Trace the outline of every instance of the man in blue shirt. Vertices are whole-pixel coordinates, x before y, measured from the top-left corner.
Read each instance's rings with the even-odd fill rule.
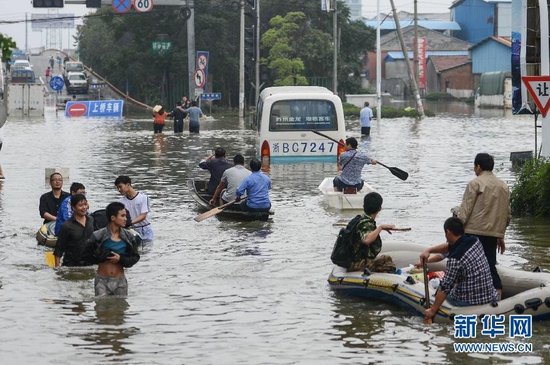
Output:
[[[269,197],[269,191],[271,188],[271,181],[268,176],[261,172],[261,162],[256,159],[251,159],[250,164],[251,174],[245,178],[237,189],[235,196],[238,202],[246,191],[247,195],[247,199],[241,206],[243,209],[254,212],[268,212],[272,206]]]
[[[77,182],[73,182],[70,188],[70,195],[65,198],[60,205],[56,220],[54,232],[58,237],[61,230],[61,225],[72,217],[73,212],[71,204],[71,197],[78,194],[86,195],[85,186],[82,184]]]
[[[373,117],[373,113],[371,108],[369,106],[369,102],[367,101],[364,103],[364,107],[360,112],[361,134],[363,135],[370,136],[371,121]]]
[[[189,132],[192,133],[199,133],[200,127],[199,121],[203,114],[202,110],[196,105],[198,105],[196,101],[192,101],[191,106],[190,108],[182,110],[187,113],[188,113],[189,117]]]
[[[333,181],[333,185],[336,191],[341,191],[349,187],[353,187],[360,191],[363,188],[364,182],[362,179],[361,174],[364,165],[369,164],[376,165],[376,160],[369,158],[366,153],[357,151],[358,142],[353,136],[345,140],[346,152],[342,153],[339,158],[338,164],[341,169],[340,175],[335,177]]]
[[[209,171],[211,175],[207,185],[208,194],[214,195],[217,187],[221,180],[223,173],[228,169],[232,167],[232,165],[226,158],[226,153],[225,149],[221,147],[217,147],[214,152],[214,154],[205,159],[200,162],[198,166],[202,169]]]

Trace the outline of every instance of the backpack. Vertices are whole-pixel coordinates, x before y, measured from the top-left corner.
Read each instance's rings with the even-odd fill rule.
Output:
[[[348,223],[346,227],[341,229],[338,235],[332,251],[331,257],[331,261],[336,265],[346,268],[350,266],[353,261],[354,257],[353,247],[356,239],[357,232],[356,228],[361,219],[362,215],[357,215]]]

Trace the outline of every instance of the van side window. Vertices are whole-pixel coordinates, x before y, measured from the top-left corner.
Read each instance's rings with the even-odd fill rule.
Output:
[[[336,109],[332,102],[327,100],[282,100],[274,103],[271,107],[269,129],[271,131],[299,131],[322,130],[327,131],[338,130],[338,125],[336,113]]]

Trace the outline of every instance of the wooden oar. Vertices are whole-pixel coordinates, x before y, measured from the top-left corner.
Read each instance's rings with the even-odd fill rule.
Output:
[[[429,282],[428,277],[427,259],[423,259],[423,271],[424,287],[425,295],[424,308],[429,309],[431,305],[430,304]],[[424,322],[426,324],[431,324],[433,320],[429,319],[429,320],[425,319]]]
[[[237,200],[233,200],[233,201],[227,203],[220,206],[214,208],[208,211],[198,215],[194,218],[195,221],[200,222],[211,217],[216,215],[222,212],[224,209],[237,202]],[[247,198],[244,198],[239,201],[243,201]]]
[[[396,167],[389,167],[377,160],[376,163],[386,168],[395,176],[404,181],[407,180],[409,174],[406,172]],[[336,140],[320,132],[313,130],[311,132],[333,141],[334,142],[340,145],[343,145],[343,143]]]

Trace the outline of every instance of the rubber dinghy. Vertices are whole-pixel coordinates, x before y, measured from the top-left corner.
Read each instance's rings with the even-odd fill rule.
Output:
[[[375,191],[373,187],[366,183],[360,191],[349,193],[334,191],[333,182],[334,177],[326,177],[317,188],[322,192],[325,201],[330,208],[345,210],[362,210],[363,206],[364,196],[369,193]]]
[[[444,302],[434,319],[435,322],[452,322],[455,315],[477,315],[481,317],[485,315],[498,315],[525,314],[532,315],[533,320],[540,321],[550,320],[550,273],[542,272],[530,272],[508,268],[496,265],[503,284],[503,299],[499,301],[496,306],[490,304],[461,307],[451,305],[448,301]],[[343,268],[335,265],[328,279],[328,281],[332,289],[339,292],[368,299],[382,301],[398,305],[415,314],[423,316],[425,299],[423,280],[419,280],[419,275],[404,274],[372,273],[368,275],[358,272],[348,272]],[[405,267],[416,262],[418,258],[418,251],[385,251],[384,254],[392,256],[397,267]],[[441,271],[445,266],[445,261],[428,265],[429,271]],[[433,303],[436,290],[430,286],[430,303]]]

